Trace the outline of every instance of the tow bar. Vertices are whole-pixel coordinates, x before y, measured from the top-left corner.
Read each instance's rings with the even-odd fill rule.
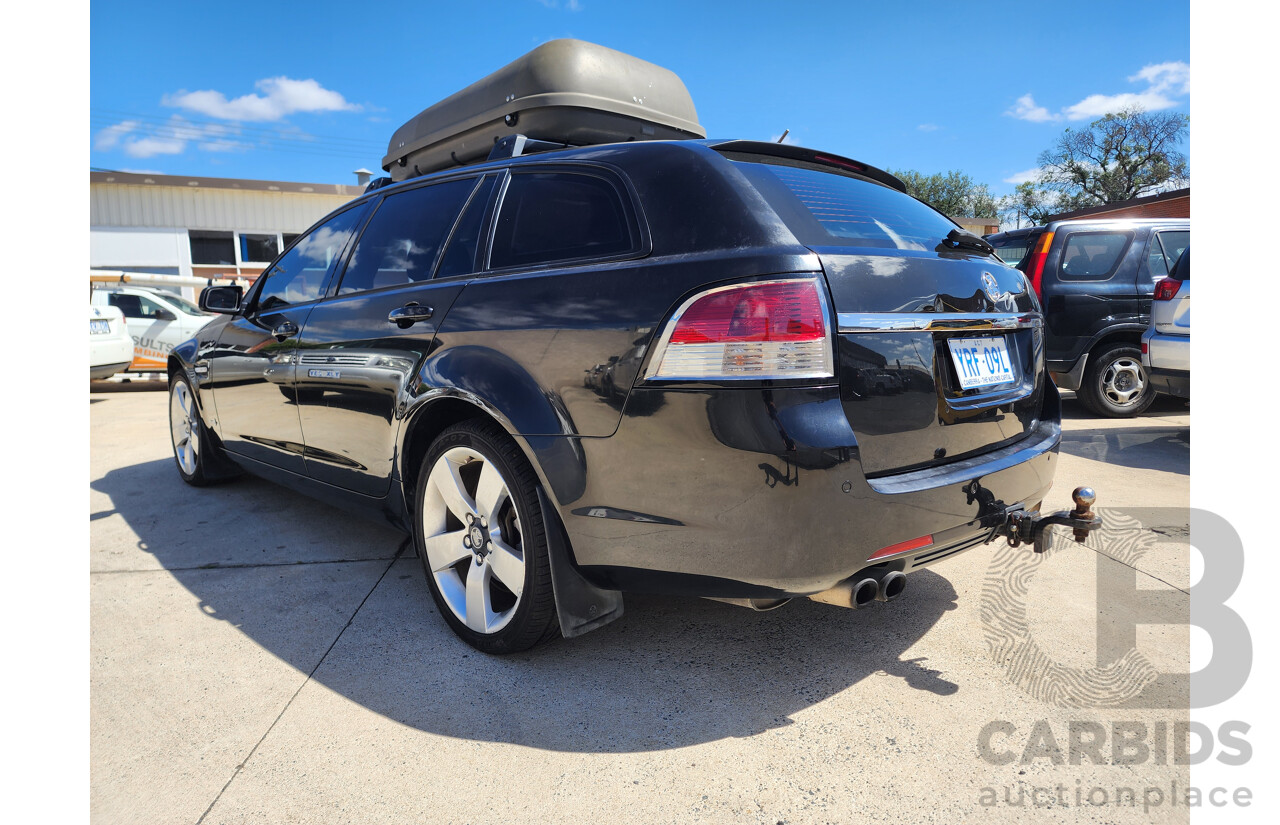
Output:
[[[986,541],[992,541],[998,536],[1004,536],[1012,548],[1029,543],[1036,553],[1043,553],[1047,548],[1047,528],[1057,525],[1072,528],[1074,539],[1077,543],[1084,543],[1089,533],[1101,526],[1101,520],[1091,509],[1096,500],[1096,494],[1092,487],[1076,487],[1071,496],[1076,507],[1072,510],[1063,510],[1044,517],[1037,511],[1029,511],[1021,507],[1008,509],[987,490],[974,480],[966,490],[971,502],[977,501],[986,513],[983,523],[991,525],[991,532]]]

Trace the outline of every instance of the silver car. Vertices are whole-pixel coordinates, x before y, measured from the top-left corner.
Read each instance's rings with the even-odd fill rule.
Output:
[[[1157,391],[1185,398],[1190,396],[1190,269],[1188,248],[1181,255],[1167,277],[1157,283],[1153,297],[1150,326],[1141,339],[1142,360]]]

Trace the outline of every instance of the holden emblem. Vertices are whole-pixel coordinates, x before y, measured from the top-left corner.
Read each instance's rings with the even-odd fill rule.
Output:
[[[998,284],[994,276],[989,272],[982,272],[981,279],[984,290],[993,302],[998,302],[1001,297]]]

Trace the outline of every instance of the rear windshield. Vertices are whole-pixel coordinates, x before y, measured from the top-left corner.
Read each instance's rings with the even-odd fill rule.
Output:
[[[986,238],[995,248],[1000,258],[1008,264],[1015,267],[1026,257],[1036,236],[1025,236],[1002,239]]]
[[[956,225],[937,211],[909,196],[884,186],[854,177],[806,168],[769,163],[734,161],[804,245],[888,248],[933,251]]]

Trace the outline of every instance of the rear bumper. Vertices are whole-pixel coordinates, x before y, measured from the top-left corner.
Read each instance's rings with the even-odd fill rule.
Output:
[[[1149,377],[1156,391],[1162,393],[1181,398],[1190,398],[1190,371],[1150,368]]]
[[[1168,371],[1189,372],[1191,367],[1190,337],[1186,335],[1163,334],[1150,328],[1141,338],[1144,345],[1143,362],[1149,368]]]
[[[580,496],[559,505],[579,569],[602,585],[624,590],[738,598],[763,598],[805,595],[825,590],[866,567],[876,550],[928,535],[933,542],[889,559],[898,570],[924,566],[983,543],[990,531],[980,522],[992,503],[1035,509],[1051,486],[1060,436],[1057,392],[1047,388],[1042,422],[1037,430],[1010,446],[978,457],[925,470],[866,479],[862,471],[857,440],[844,414],[837,386],[823,388],[774,390],[633,390],[616,435],[578,441],[584,473]],[[973,480],[977,479],[982,493],[974,496]]]
[[[107,378],[112,376],[127,369],[132,361],[126,360],[121,362],[96,365],[90,367],[90,379],[93,380]]]

